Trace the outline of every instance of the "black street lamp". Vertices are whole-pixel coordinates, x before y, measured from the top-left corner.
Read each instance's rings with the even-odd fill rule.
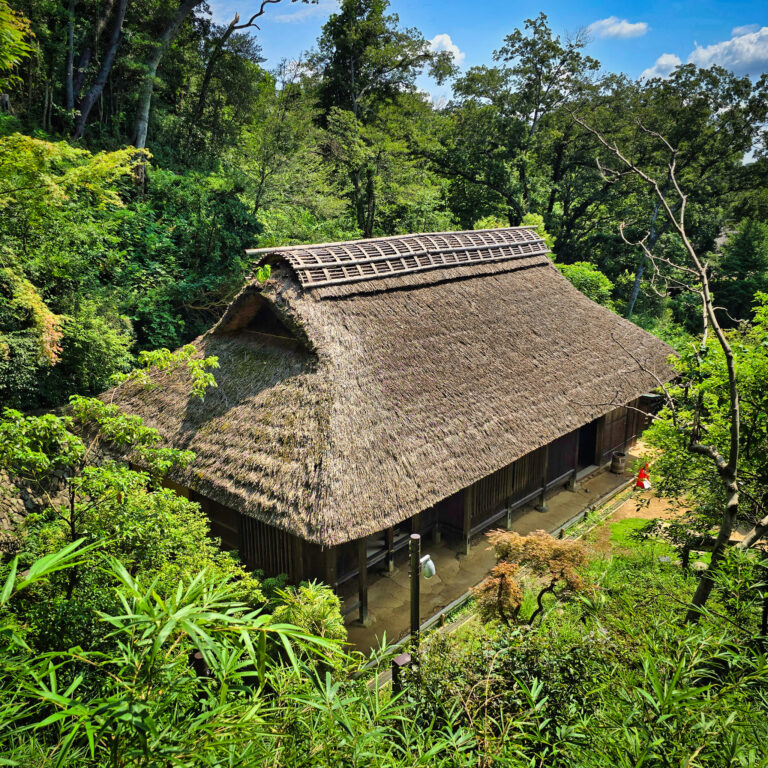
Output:
[[[436,574],[435,566],[429,554],[421,556],[421,538],[419,534],[410,534],[410,572],[411,606],[411,638],[414,645],[418,647],[420,631],[420,576],[422,573],[427,580]]]

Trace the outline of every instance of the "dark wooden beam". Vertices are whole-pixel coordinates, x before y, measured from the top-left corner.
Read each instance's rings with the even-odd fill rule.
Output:
[[[462,533],[463,539],[463,550],[465,555],[468,555],[470,550],[471,526],[472,515],[474,507],[474,484],[464,489],[463,522],[463,529]]]
[[[605,415],[597,419],[595,447],[595,455],[594,464],[601,465],[601,460],[604,452],[605,432],[606,417]]]
[[[390,527],[385,530],[386,547],[387,551],[385,561],[387,572],[392,573],[394,566],[394,527]]]
[[[324,579],[325,583],[335,590],[337,587],[337,549],[335,546],[329,547],[324,550],[324,568],[325,574]]]
[[[367,553],[367,537],[360,538],[357,543],[358,559],[358,565],[359,619],[362,624],[367,624],[369,619],[368,604],[368,576]]]
[[[422,517],[421,512],[417,512],[411,519],[411,527],[412,533],[421,533],[422,525]]]
[[[537,506],[536,504],[536,509],[543,512],[547,510],[547,506],[545,497],[549,462],[549,443],[544,448],[544,454],[542,471],[541,492]]]
[[[297,585],[304,579],[303,564],[303,542],[301,538],[293,536],[292,547],[292,574],[293,580]]]

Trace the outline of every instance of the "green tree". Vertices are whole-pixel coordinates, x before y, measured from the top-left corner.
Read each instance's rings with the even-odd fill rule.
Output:
[[[755,295],[768,291],[768,225],[761,222],[747,219],[741,222],[735,232],[731,234],[723,247],[715,272],[714,287],[719,301],[729,316],[724,319],[724,324],[750,318]]]
[[[128,366],[127,349],[132,340],[131,329],[115,308],[113,289],[105,287],[121,257],[113,250],[124,204],[122,186],[139,160],[130,150],[93,154],[60,142],[46,142],[17,133],[0,139],[0,237],[0,390],[4,403],[22,408],[61,403],[76,390],[92,394],[106,387],[110,376]]]
[[[727,455],[731,433],[729,384],[723,351],[715,338],[710,336],[702,346],[688,346],[682,353],[677,364],[680,380],[669,389],[670,405],[663,411],[645,434],[650,444],[661,449],[655,468],[661,477],[660,491],[671,498],[685,499],[693,512],[680,523],[680,531],[691,530],[708,536],[718,528],[729,492],[708,456],[690,450],[691,442],[712,445],[720,454]],[[739,499],[734,525],[751,530],[737,546],[748,550],[768,532],[768,510],[765,490],[768,486],[768,401],[765,384],[768,373],[768,295],[759,293],[752,323],[728,332],[728,340],[735,353],[736,375],[739,384],[740,422],[738,459]]]
[[[5,0],[0,0],[0,92],[3,92],[14,79],[13,71],[25,58],[29,57],[33,50],[30,40],[31,36],[30,24],[28,19],[18,12],[13,10]],[[2,108],[6,109],[7,105],[3,104]]]
[[[400,29],[397,14],[386,15],[388,0],[344,0],[339,13],[331,15],[318,41],[318,50],[309,57],[308,64],[317,71],[319,100],[322,119],[328,130],[328,153],[337,171],[349,180],[348,196],[357,227],[365,237],[371,237],[381,219],[386,219],[386,209],[394,203],[402,189],[416,174],[409,162],[403,127],[397,125],[404,111],[412,118],[427,107],[422,98],[416,95],[415,77],[426,67],[440,81],[454,69],[447,52],[434,53],[418,29]],[[425,203],[431,207],[429,199],[421,198],[421,210]]]
[[[713,546],[709,569],[699,582],[687,614],[688,622],[697,621],[712,592],[716,578],[725,559],[726,550],[740,514],[741,494],[740,456],[742,440],[742,387],[738,373],[740,348],[730,338],[718,319],[708,266],[699,253],[687,230],[687,213],[688,197],[677,175],[677,149],[660,133],[639,123],[639,131],[660,145],[660,151],[668,153],[669,161],[666,171],[666,182],[650,168],[638,164],[627,149],[608,139],[585,117],[573,112],[574,120],[593,135],[612,160],[612,165],[603,167],[604,176],[608,179],[627,174],[643,184],[653,193],[676,239],[679,255],[674,259],[661,259],[654,255],[648,243],[649,232],[634,243],[654,267],[655,273],[663,277],[668,285],[698,296],[701,300],[704,330],[701,347],[705,349],[710,329],[721,356],[718,365],[719,380],[724,383],[720,397],[722,403],[717,421],[722,429],[707,429],[706,425],[711,415],[711,407],[701,390],[690,411],[692,417],[682,420],[677,419],[676,413],[680,407],[691,408],[684,398],[681,404],[666,390],[667,416],[674,428],[680,431],[688,452],[707,461],[720,488],[722,501],[720,525]],[[751,547],[768,529],[768,517],[758,521],[745,539]],[[620,227],[621,236],[629,244],[623,222]],[[635,358],[638,367],[643,369],[643,361]]]
[[[431,51],[428,43],[417,29],[400,29],[398,15],[385,13],[389,6],[388,0],[343,0],[339,13],[333,13],[322,29],[317,50],[309,59],[309,65],[319,71],[319,101],[324,115],[328,115],[334,107],[351,113],[364,124],[375,121],[378,109],[385,104],[395,102],[401,93],[414,93],[415,79],[423,67],[431,65],[432,71],[441,77],[451,71],[450,59],[446,53],[436,54]]]
[[[580,291],[592,300],[610,309],[613,308],[612,296],[613,284],[607,277],[589,262],[576,262],[572,264],[556,264],[558,270]]]
[[[496,66],[479,66],[471,68],[454,83],[455,98],[447,110],[447,120],[438,125],[438,146],[422,146],[422,152],[459,185],[481,188],[487,196],[485,205],[500,207],[512,225],[519,224],[525,214],[531,211],[545,210],[551,192],[546,170],[539,164],[539,153],[552,139],[547,126],[564,104],[569,103],[588,86],[590,75],[598,68],[598,62],[582,53],[586,41],[581,37],[563,41],[553,33],[544,13],[525,21],[525,31],[518,29],[506,37],[503,46],[493,54]],[[485,214],[494,212],[486,208]]]
[[[212,573],[234,578],[239,586],[241,598],[253,604],[262,600],[257,581],[208,536],[209,523],[196,504],[161,486],[162,477],[171,469],[185,466],[193,458],[191,453],[161,446],[159,433],[143,424],[138,417],[126,415],[113,403],[75,396],[70,403],[71,416],[27,416],[7,408],[0,422],[0,467],[48,501],[26,517],[23,531],[19,532],[22,562],[30,562],[83,538],[93,545],[82,567],[70,568],[65,581],[55,579],[28,604],[25,613],[40,648],[61,649],[98,636],[96,611],[112,609],[113,599],[98,565],[104,554],[117,557],[132,574],[150,574],[163,589],[170,589],[186,574],[208,568]],[[125,376],[151,386],[147,373],[150,366],[160,370],[181,366],[189,371],[191,392],[203,396],[206,387],[216,384],[209,370],[217,365],[215,358],[198,359],[192,346],[172,354],[165,349],[142,356],[143,367]],[[113,454],[128,454],[139,469],[130,469],[126,463],[108,457]],[[112,399],[119,399],[120,387],[112,393]]]

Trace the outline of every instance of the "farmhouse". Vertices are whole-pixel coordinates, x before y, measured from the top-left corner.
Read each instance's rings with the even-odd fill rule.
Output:
[[[631,323],[589,300],[559,274],[535,228],[511,228],[389,237],[325,245],[278,247],[251,252],[257,264],[272,265],[268,282],[247,284],[215,327],[194,342],[201,355],[218,355],[217,387],[198,400],[182,372],[157,374],[157,386],[149,390],[132,383],[121,398],[121,406],[142,416],[172,445],[196,452],[192,466],[171,478],[176,488],[202,504],[224,546],[238,550],[248,565],[270,574],[287,573],[293,581],[317,577],[339,588],[366,589],[369,569],[387,570],[412,531],[440,536],[466,549],[472,536],[521,506],[610,461],[613,452],[625,450],[645,424],[643,395],[670,378],[669,347]],[[365,618],[365,595],[361,593],[361,618]]]

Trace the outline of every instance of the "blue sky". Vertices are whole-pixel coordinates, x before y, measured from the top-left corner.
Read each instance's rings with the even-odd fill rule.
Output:
[[[505,35],[542,11],[546,13],[554,30],[562,35],[589,27],[591,40],[587,51],[600,61],[605,71],[624,72],[633,77],[653,74],[666,75],[676,64],[692,61],[701,66],[721,64],[742,74],[757,74],[768,70],[768,2],[756,0],[651,0],[647,2],[605,2],[563,0],[533,3],[525,0],[481,0],[473,3],[466,0],[391,0],[391,10],[399,15],[402,25],[417,27],[435,46],[451,50],[462,68],[491,62],[492,51],[500,46]],[[256,33],[269,67],[275,66],[283,59],[295,59],[312,47],[325,21],[338,6],[337,0],[321,0],[315,6],[283,0],[280,4],[269,6]],[[244,18],[258,8],[259,0],[212,0],[210,4],[216,21],[229,21],[236,11]],[[423,78],[421,85],[436,97],[446,96],[448,91]]]

